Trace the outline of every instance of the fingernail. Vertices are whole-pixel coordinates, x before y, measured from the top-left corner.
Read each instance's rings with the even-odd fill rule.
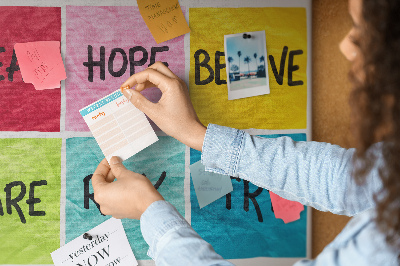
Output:
[[[124,89],[123,92],[122,92],[127,99],[130,100],[133,94],[131,89]]]
[[[122,162],[121,158],[117,157],[118,156],[114,156],[110,159],[110,163],[114,165],[117,164],[121,163]]]

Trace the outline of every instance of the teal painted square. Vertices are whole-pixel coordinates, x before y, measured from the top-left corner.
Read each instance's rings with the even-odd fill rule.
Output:
[[[85,187],[84,180],[87,175],[89,193],[94,193],[89,178],[96,168],[104,156],[94,138],[77,138],[66,139],[67,163],[66,190],[66,242],[70,241],[106,220],[111,216],[103,216],[99,211],[95,204],[92,200],[88,200],[88,209],[85,208],[84,191]],[[159,179],[162,173],[165,172],[166,176],[158,190],[163,196],[168,201],[175,206],[180,213],[185,216],[184,184],[185,170],[185,146],[173,138],[165,136],[160,136],[158,141],[125,161],[124,164],[128,169],[141,174],[145,174],[151,181],[154,185]],[[148,249],[148,245],[143,238],[140,229],[140,224],[138,220],[123,219],[122,222],[132,249],[137,260],[146,260],[151,258],[146,255]]]
[[[301,212],[299,220],[286,224],[280,219],[276,219],[271,209],[271,202],[268,190],[263,189],[259,195],[254,198],[260,209],[260,214],[257,214],[254,203],[249,199],[249,207],[248,211],[244,211],[244,181],[240,180],[232,179],[233,191],[231,192],[230,209],[227,206],[230,198],[225,196],[200,209],[196,196],[192,180],[190,184],[191,216],[191,224],[195,231],[205,240],[211,244],[217,253],[221,255],[224,259],[238,259],[260,257],[306,257],[306,238],[307,216],[307,209]],[[282,136],[288,136],[297,141],[306,141],[306,134],[286,134],[284,135],[263,135],[260,137],[271,138],[276,138]],[[196,150],[190,149],[190,165],[200,160],[202,154]],[[259,188],[249,182],[249,193],[253,193]],[[260,223],[260,215],[263,219]]]

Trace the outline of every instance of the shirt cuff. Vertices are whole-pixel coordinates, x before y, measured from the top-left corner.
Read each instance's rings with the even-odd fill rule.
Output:
[[[202,151],[201,161],[204,166],[206,171],[214,172],[219,174],[237,177],[237,170],[241,153],[243,149],[244,137],[245,132],[237,129],[211,124],[209,124],[206,133],[203,144]]]
[[[164,200],[160,200],[152,203],[140,217],[140,226],[142,234],[149,247],[147,255],[154,260],[157,255],[157,245],[162,237],[171,230],[175,230],[181,227],[190,227],[190,226],[185,219],[176,209],[173,205]]]

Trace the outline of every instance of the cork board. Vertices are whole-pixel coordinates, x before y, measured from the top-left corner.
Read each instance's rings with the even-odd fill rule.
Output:
[[[312,103],[312,130],[313,140],[332,143],[347,148],[353,147],[354,143],[350,138],[350,115],[349,96],[351,89],[350,81],[346,78],[350,65],[345,58],[340,52],[339,47],[339,43],[351,28],[351,20],[348,14],[348,1],[344,0],[333,1],[325,0],[319,0],[312,3],[312,33],[313,57],[312,55],[313,71],[312,84],[313,88]],[[315,258],[323,249],[328,244],[332,241],[343,228],[349,220],[349,217],[331,214],[313,210],[312,219],[312,257]]]
[[[8,30],[0,37],[0,93],[3,93],[0,116],[0,165],[6,174],[0,177],[0,201],[3,205],[0,211],[0,239],[5,239],[0,245],[0,264],[44,265],[52,264],[49,253],[110,218],[101,214],[94,200],[90,179],[95,168],[104,156],[78,111],[94,101],[112,92],[131,75],[144,69],[154,61],[162,61],[189,85],[192,101],[201,121],[244,129],[250,134],[270,138],[284,135],[298,141],[311,140],[311,0],[265,0],[241,1],[205,0],[200,2],[193,0],[179,1],[193,33],[156,45],[133,0],[70,0],[68,4],[45,0],[0,0],[0,19]],[[310,240],[311,217],[309,207],[302,211],[298,220],[286,224],[273,213],[269,191],[239,179],[233,180],[233,192],[200,210],[188,166],[201,158],[199,154],[156,129],[160,141],[123,163],[128,169],[146,175],[167,201],[171,202],[201,236],[222,256],[237,265],[291,265],[300,258],[311,257]],[[223,36],[229,33],[266,31],[268,56],[261,56],[259,51],[237,48],[244,56],[233,59],[239,63],[239,72],[248,74],[245,81],[252,81],[252,73],[262,65],[264,70],[268,66],[271,94],[231,101],[227,101],[227,77],[222,57],[224,53]],[[43,92],[37,91],[29,84],[22,81],[18,60],[13,51],[14,44],[39,40],[56,40],[61,42],[61,50],[68,78],[61,83],[61,88]],[[155,265],[146,254],[148,247],[141,235],[139,221],[124,220],[123,225],[139,265]],[[155,88],[144,95],[153,101],[158,101],[161,93]],[[209,79],[203,75],[214,77],[212,81],[202,84]],[[210,58],[209,64],[203,60],[207,54]]]

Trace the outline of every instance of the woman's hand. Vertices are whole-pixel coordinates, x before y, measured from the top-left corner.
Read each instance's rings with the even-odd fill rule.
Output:
[[[123,83],[121,87],[122,92],[131,102],[136,107],[147,115],[162,130],[167,134],[175,138],[181,142],[195,149],[201,151],[206,131],[206,127],[202,125],[197,116],[191,102],[186,84],[161,62],[156,62],[144,71],[134,74]],[[150,87],[157,87],[162,91],[162,96],[158,103],[152,103],[139,92]],[[135,86],[135,89],[129,89]]]
[[[153,202],[164,199],[158,191],[154,187],[148,178],[142,175],[127,170],[118,157],[111,157],[110,166],[105,158],[100,164],[99,164],[92,177],[92,184],[94,192],[94,200],[100,205],[100,209],[103,214],[112,216],[119,219],[126,218],[135,219],[139,219],[143,213]],[[114,179],[117,179],[114,183]]]

